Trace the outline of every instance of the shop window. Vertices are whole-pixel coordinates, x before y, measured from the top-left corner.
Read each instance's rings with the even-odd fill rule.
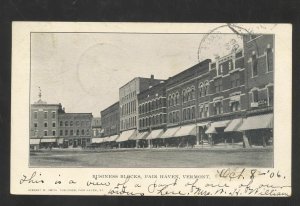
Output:
[[[48,127],[48,126],[47,122],[44,122],[44,127]]]
[[[48,131],[44,131],[44,136],[48,136]]]
[[[268,48],[266,52],[267,67],[267,72],[273,71],[273,56],[272,49],[270,48]]]
[[[273,86],[269,86],[268,89],[268,104],[269,106],[273,106],[274,98],[274,87]]]
[[[52,131],[52,136],[55,136],[56,135],[56,131]]]
[[[256,54],[255,54],[253,55],[252,56],[252,77],[254,77],[258,75],[258,60]]]
[[[56,118],[56,112],[52,112],[52,118]]]
[[[35,112],[34,113],[34,119],[37,119],[37,114],[39,113]]]

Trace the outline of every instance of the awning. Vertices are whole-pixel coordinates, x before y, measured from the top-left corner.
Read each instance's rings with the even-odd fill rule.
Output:
[[[104,138],[92,138],[91,143],[100,143],[104,142]]]
[[[104,133],[104,129],[102,129],[101,128],[100,133]]]
[[[223,120],[225,121],[220,121],[211,123],[210,127],[207,129],[205,133],[208,134],[213,133],[217,133],[216,128],[223,128],[227,127],[227,126],[230,121],[231,120]]]
[[[38,145],[40,143],[40,139],[30,139],[30,145]]]
[[[197,126],[200,127],[205,127],[210,123],[208,122],[203,122],[201,123],[197,123]]]
[[[196,124],[191,124],[189,125],[188,125],[180,127],[180,128],[176,133],[174,136],[174,137],[178,137],[191,135],[196,136]]]
[[[171,128],[167,129],[167,131],[159,138],[169,138],[174,137],[176,133],[180,128],[181,127],[173,127],[175,128]]]
[[[260,115],[249,117],[248,117],[245,119],[244,119],[242,124],[239,129],[240,131],[247,130],[263,129],[268,128],[273,128],[274,119],[273,118],[273,114],[262,114],[264,115]]]
[[[224,132],[229,132],[238,131],[238,129],[241,125],[242,123],[242,119],[240,118],[238,119],[236,119],[232,120],[224,130]]]
[[[44,138],[42,138],[41,141],[41,143],[52,143],[56,142],[56,139]]]
[[[129,140],[133,138],[134,138],[134,137],[136,134],[136,130],[130,130],[122,132],[119,138],[115,140],[117,141],[115,142],[121,142]]]
[[[156,139],[161,137],[164,132],[164,130],[163,129],[160,129],[156,130],[152,130],[151,132],[147,137],[147,139]]]
[[[117,138],[118,140],[119,136],[120,135],[112,135],[114,136],[110,136],[108,140],[109,142],[116,141]]]
[[[136,136],[132,136],[134,137],[129,140],[135,140],[146,139],[146,138],[149,134],[148,130],[147,132],[139,132]]]

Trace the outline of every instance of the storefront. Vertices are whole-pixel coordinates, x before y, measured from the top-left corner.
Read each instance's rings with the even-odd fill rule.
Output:
[[[151,133],[147,131],[145,132],[140,132],[135,136],[131,137],[133,138],[129,140],[135,140],[136,142],[136,148],[146,148],[148,145],[146,138],[147,138],[147,136]]]
[[[224,130],[228,125],[230,121],[231,120],[224,120],[222,121],[212,122],[209,127],[206,131],[205,133],[208,134],[208,140],[209,144],[214,145],[221,143],[225,143],[226,141]]]
[[[191,125],[186,125],[179,128],[179,129],[174,136],[175,138],[179,138],[180,141],[178,147],[187,147],[191,146],[193,147],[196,143],[196,128],[197,128],[196,124],[189,124]]]
[[[273,145],[273,129],[274,119],[273,114],[260,114],[262,115],[251,116],[244,119],[240,127],[239,126],[239,131],[243,131],[244,137],[245,146],[262,146],[264,147],[269,145]]]
[[[116,139],[116,141],[118,144],[119,148],[130,148],[135,147],[135,140],[131,140],[134,139],[137,134],[137,130],[133,129],[135,130],[131,130],[123,131],[120,135],[118,139]]]
[[[30,150],[38,150],[40,147],[40,139],[39,138],[37,139],[31,138],[30,141]]]
[[[156,130],[152,130],[150,134],[148,135],[146,139],[148,142],[148,147],[159,147],[163,145],[164,139],[161,139],[161,137],[164,133],[164,130],[162,129],[158,129]]]
[[[178,147],[179,143],[180,143],[180,139],[179,137],[175,137],[175,136],[177,132],[180,128],[181,127],[175,127],[171,128],[168,128],[166,131],[160,138],[163,139],[163,143],[162,144],[167,147]]]

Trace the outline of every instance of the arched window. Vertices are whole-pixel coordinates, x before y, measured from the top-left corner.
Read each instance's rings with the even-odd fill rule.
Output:
[[[156,124],[160,124],[159,117],[159,115],[156,115]]]
[[[79,129],[77,129],[76,134],[78,137],[80,133],[79,130]]]
[[[172,113],[169,113],[169,122],[172,123]]]
[[[184,89],[182,92],[182,102],[185,102],[186,91]]]
[[[202,81],[199,85],[199,97],[202,97],[203,95],[203,85]]]
[[[195,117],[195,107],[192,107],[191,118],[194,119]]]
[[[164,115],[160,114],[160,123],[164,123],[163,120],[163,116]]]
[[[205,95],[208,95],[209,93],[209,82],[207,80],[205,83]]]
[[[187,118],[189,121],[190,117],[190,108],[188,108],[187,111]]]
[[[172,106],[176,105],[176,98],[175,94],[172,94]]]
[[[194,85],[191,89],[191,99],[195,99],[195,88]]]
[[[142,119],[142,127],[145,127],[145,119]]]
[[[84,135],[84,129],[81,130],[81,135]]]
[[[179,104],[179,102],[180,96],[178,91],[176,94],[177,104]]]

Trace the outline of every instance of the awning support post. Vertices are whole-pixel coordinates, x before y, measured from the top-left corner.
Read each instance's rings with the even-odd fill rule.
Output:
[[[200,139],[199,136],[200,136],[199,131],[199,127],[196,126],[196,145],[199,145],[200,140],[198,139]]]
[[[249,148],[250,146],[248,138],[246,135],[246,133],[247,132],[243,131],[243,147],[245,148]]]

